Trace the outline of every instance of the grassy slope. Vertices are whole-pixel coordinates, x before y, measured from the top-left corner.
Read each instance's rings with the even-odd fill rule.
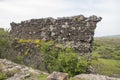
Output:
[[[117,46],[120,46],[120,37],[102,37],[98,38],[95,38],[95,42],[96,42],[102,45],[115,46],[113,47]]]
[[[95,38],[94,44],[93,49],[94,47],[93,53],[93,57],[92,64],[93,66],[99,74],[107,75],[112,76],[114,75],[112,74],[120,74],[120,37],[115,37],[111,36],[113,37],[107,37]]]

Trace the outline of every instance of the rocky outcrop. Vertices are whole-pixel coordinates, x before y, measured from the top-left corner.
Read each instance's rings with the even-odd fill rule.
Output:
[[[96,74],[83,74],[77,75],[74,77],[68,78],[68,74],[66,73],[58,72],[54,72],[50,74],[47,78],[47,80],[120,80],[120,78],[116,78],[102,75]]]
[[[8,78],[7,80],[40,80],[37,78],[41,75],[47,75],[49,74],[38,70],[33,69],[29,67],[23,66],[25,65],[20,65],[12,62],[5,59],[0,59],[0,73],[4,73]]]
[[[20,23],[16,23],[12,22],[11,25],[11,34],[16,38],[21,39],[38,39],[46,41],[50,40],[55,41],[59,43],[67,44],[69,43],[71,47],[81,54],[82,55],[84,53],[90,53],[92,50],[92,45],[94,33],[94,31],[96,27],[97,22],[101,21],[102,18],[94,15],[89,17],[84,17],[83,15],[79,15],[77,16],[68,17],[56,18],[58,19],[50,18],[33,19],[25,21],[23,21]]]
[[[115,78],[102,75],[96,74],[81,74],[76,76],[72,79],[79,80],[120,80],[120,78]]]

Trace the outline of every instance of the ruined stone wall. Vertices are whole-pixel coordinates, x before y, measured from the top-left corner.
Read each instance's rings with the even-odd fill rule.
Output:
[[[89,17],[85,17],[82,15],[77,15],[79,16],[66,17],[56,18],[58,19],[50,18],[33,19],[27,21],[23,21],[20,23],[16,23],[12,22],[11,25],[11,34],[15,37],[19,39],[38,39],[47,41],[51,40],[55,41],[59,43],[62,43],[68,45],[69,43],[71,47],[76,50],[80,53],[90,53],[92,48],[93,37],[94,35],[94,31],[96,27],[97,21],[98,23],[101,19],[101,17],[94,16],[94,15]]]

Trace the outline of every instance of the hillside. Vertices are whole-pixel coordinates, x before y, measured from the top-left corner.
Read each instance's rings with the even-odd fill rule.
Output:
[[[114,38],[118,37],[119,39],[120,35],[120,34],[116,35],[112,35],[99,37],[97,38]]]
[[[98,37],[95,37],[95,42],[98,42],[96,43],[101,44],[113,46],[119,46],[120,44],[120,35],[115,35],[113,36]]]
[[[93,62],[92,64],[98,73],[101,74],[112,76],[118,76],[119,78],[120,74],[120,37],[112,36],[111,37],[109,36],[105,37],[99,37],[98,39],[98,37],[94,39],[93,52],[92,51],[93,55],[93,58],[95,58],[91,61]]]

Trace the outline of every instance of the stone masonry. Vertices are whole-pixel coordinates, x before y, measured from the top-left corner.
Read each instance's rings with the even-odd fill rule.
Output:
[[[38,39],[46,41],[52,40],[59,43],[66,44],[64,45],[70,44],[71,47],[77,51],[82,54],[83,53],[90,53],[92,50],[92,45],[94,33],[94,31],[96,27],[97,22],[101,21],[102,18],[94,15],[89,17],[84,17],[83,15],[79,15],[77,16],[67,17],[63,17],[55,19],[50,17],[49,18],[33,19],[25,21],[23,21],[20,23],[16,23],[12,22],[11,25],[11,33],[15,38],[20,39]]]

